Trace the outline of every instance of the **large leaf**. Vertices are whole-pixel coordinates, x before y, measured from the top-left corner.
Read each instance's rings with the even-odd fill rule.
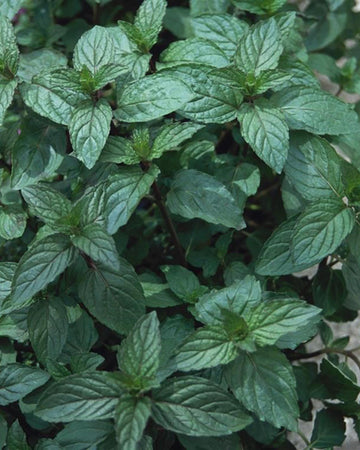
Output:
[[[120,270],[120,265],[119,258],[114,239],[98,224],[94,223],[85,226],[80,233],[71,238],[73,244],[96,262],[101,263],[105,266],[109,267],[113,270]]]
[[[73,112],[69,125],[70,138],[76,157],[84,163],[87,168],[91,169],[95,164],[105,144],[110,131],[110,124],[112,116],[112,111],[109,103],[105,100],[101,100],[96,103],[90,101],[80,104]]]
[[[346,207],[340,199],[322,199],[322,200],[307,207],[298,219],[295,225],[291,247],[291,251],[293,259],[296,264],[310,264],[315,263],[334,251],[351,231],[355,222],[355,215],[353,210]]]
[[[344,186],[341,177],[341,172],[339,169],[342,160],[336,153],[333,147],[324,139],[305,133],[297,133],[290,139],[290,149],[287,161],[285,167],[285,172],[288,177],[295,188],[306,200],[314,201],[323,198],[332,198],[337,196],[341,198],[344,194]]]
[[[19,262],[13,278],[12,291],[12,304],[19,305],[23,303],[44,288],[66,269],[68,265],[72,262],[74,255],[74,250],[68,237],[60,234],[54,234],[35,242],[23,255]]]
[[[116,268],[99,264],[94,265],[85,272],[78,285],[80,297],[91,313],[102,323],[111,329],[121,334],[127,334],[131,329],[134,323],[145,311],[145,302],[141,286],[133,269],[127,261],[121,258],[120,261],[120,268]]]
[[[245,33],[248,29],[248,25],[245,21],[241,21],[235,17],[228,14],[204,14],[198,17],[192,18],[191,23],[194,35],[209,40],[219,46],[230,59],[235,54],[239,41],[243,38]]]
[[[138,450],[138,443],[141,438],[147,422],[150,416],[151,410],[151,400],[146,397],[138,398],[128,394],[121,397],[115,411],[115,428],[117,441],[121,449],[126,450]]]
[[[170,379],[158,390],[153,393],[153,398],[154,402],[152,410],[152,415],[155,421],[165,428],[175,432],[193,436],[215,436],[226,435],[244,428],[252,422],[251,417],[244,412],[238,403],[233,397],[211,381],[199,377],[189,376]]]
[[[118,356],[119,366],[123,373],[127,375],[131,380],[134,386],[145,387],[152,384],[159,366],[159,359],[161,348],[159,322],[155,311],[144,316],[137,321],[132,330],[126,339],[122,344]]]
[[[75,421],[65,425],[65,427],[57,434],[55,439],[62,449],[71,450],[84,450],[101,443],[113,432],[113,424],[109,421],[102,421]]]
[[[157,41],[158,35],[161,30],[162,26],[162,22],[165,14],[167,4],[165,0],[144,0],[141,5],[137,12],[135,19],[134,24],[138,29],[141,33],[146,44],[147,49],[150,49]]]
[[[296,381],[290,364],[285,357],[280,351],[273,348],[265,348],[253,353],[248,353],[242,352],[236,360],[231,363],[225,370],[225,377],[230,387],[234,394],[247,409],[255,413],[262,421],[266,421],[279,428],[283,426],[291,430],[297,430],[297,418],[299,414],[296,391]]]
[[[0,368],[0,405],[6,405],[18,401],[34,390],[43,385],[49,380],[49,374],[39,369],[16,363],[10,364]]]
[[[113,417],[116,404],[117,404],[122,391],[117,382],[106,372],[86,372],[88,373],[77,374],[66,377],[55,383],[51,384],[41,397],[35,411],[36,415],[45,420],[51,422],[70,422],[74,420],[86,420],[105,419]]]
[[[109,234],[113,234],[118,230],[120,226],[125,225],[136,208],[141,198],[148,193],[160,170],[156,166],[152,166],[147,172],[142,171],[139,167],[133,166],[131,167],[120,167],[115,175],[110,176],[105,185],[105,199],[104,214],[106,218],[106,227]]]
[[[191,334],[177,350],[175,358],[177,369],[183,371],[190,371],[213,367],[228,363],[237,357],[237,349],[226,332],[222,327],[213,326],[198,329],[195,333]]]
[[[305,130],[315,134],[331,134],[335,135],[351,133],[358,127],[358,119],[357,114],[353,111],[349,105],[328,93],[319,89],[313,87],[295,86],[281,90],[274,95],[271,100],[283,113],[291,129]]]
[[[47,358],[56,360],[61,353],[67,339],[68,325],[67,311],[62,301],[58,298],[51,298],[49,299],[42,299],[34,304],[30,309],[28,315],[28,328],[31,344],[39,361],[46,365]]]
[[[237,205],[235,199],[223,184],[210,175],[191,169],[179,171],[175,177],[170,190],[167,196],[167,204],[170,210],[173,214],[177,214],[188,219],[199,218],[211,223],[219,224],[236,229],[240,229],[244,227],[242,212]]]
[[[119,108],[114,113],[116,118],[121,121],[130,122],[142,122],[156,119],[181,108],[195,96],[184,82],[172,76],[159,73],[160,74],[151,75],[129,84],[125,86],[118,101]]]
[[[245,140],[251,147],[259,157],[278,173],[281,172],[287,158],[289,143],[289,132],[288,127],[280,110],[272,107],[269,103],[264,101],[256,101],[251,105],[247,104],[242,107],[238,115],[241,128],[241,133]]]
[[[280,32],[276,22],[273,18],[266,21],[259,22],[248,30],[244,37],[240,40],[235,57],[235,63],[240,70],[247,73],[251,72],[257,75],[264,70],[273,69],[277,67],[279,59],[283,49]]]

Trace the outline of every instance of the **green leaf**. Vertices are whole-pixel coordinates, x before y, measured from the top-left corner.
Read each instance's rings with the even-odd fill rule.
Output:
[[[354,210],[346,207],[340,199],[322,199],[321,201],[308,206],[300,216],[296,222],[291,247],[291,252],[293,259],[296,264],[311,264],[319,261],[326,256],[332,253],[341,243],[351,231],[355,222]]]
[[[231,363],[225,370],[225,376],[228,383],[236,398],[249,410],[255,413],[262,421],[266,421],[279,428],[283,426],[291,430],[297,430],[297,419],[299,412],[297,403],[296,386],[295,378],[290,364],[282,353],[278,350],[273,348],[268,347],[259,350],[254,353],[248,353],[242,352],[236,360]]]
[[[245,314],[245,319],[247,323],[249,332],[251,336],[259,346],[273,345],[282,336],[290,332],[294,332],[306,327],[308,322],[313,322],[315,316],[319,322],[321,310],[314,306],[307,304],[303,300],[291,299],[283,299],[267,301],[263,301]]]
[[[71,237],[72,243],[83,252],[96,262],[101,263],[105,266],[112,268],[112,270],[120,270],[120,263],[114,239],[110,236],[108,234],[99,224],[94,223],[85,226],[79,234]]]
[[[9,20],[13,19],[13,18],[16,13],[20,8],[24,2],[24,0],[3,0],[0,5],[0,15],[1,15],[8,18]]]
[[[253,72],[256,76],[264,70],[273,69],[277,67],[280,56],[283,50],[280,33],[279,29],[275,20],[273,18],[266,21],[259,22],[248,30],[243,39],[240,40],[235,57],[235,62],[238,68],[244,72]]]
[[[115,56],[114,42],[108,29],[104,27],[96,26],[89,31],[83,34],[75,46],[73,59],[74,67],[77,71],[81,71],[84,66],[88,68],[94,76],[103,67],[114,62]]]
[[[261,300],[261,288],[260,284],[255,277],[249,275],[242,279],[235,282],[231,286],[218,290],[213,290],[209,293],[202,296],[196,305],[196,318],[207,325],[223,325],[224,319],[223,310],[227,310],[240,315],[249,307],[257,303]]]
[[[28,328],[31,344],[39,361],[46,365],[47,359],[56,360],[61,353],[66,342],[68,330],[68,321],[66,309],[63,303],[60,299],[53,297],[49,299],[42,299],[34,304],[30,309],[28,313]]]
[[[105,185],[105,199],[104,214],[106,218],[106,227],[109,234],[114,234],[121,226],[126,224],[129,219],[136,208],[139,202],[149,191],[160,170],[154,165],[146,172],[142,171],[140,167],[119,167],[117,173],[109,177]]]
[[[177,436],[181,444],[188,450],[207,450],[211,449],[220,448],[223,450],[242,450],[242,445],[240,439],[236,433],[227,436],[215,437],[191,437],[183,435],[178,434]]]
[[[167,281],[170,289],[180,298],[186,301],[191,302],[195,301],[198,295],[202,293],[200,283],[197,278],[192,272],[185,268],[181,266],[175,265],[168,266],[162,267],[162,270],[165,275]]]
[[[114,115],[118,120],[126,122],[142,122],[156,119],[181,108],[195,96],[184,82],[172,76],[160,73],[148,76],[125,86],[118,100],[118,109],[114,111]]]
[[[240,41],[244,36],[249,27],[245,21],[241,21],[237,18],[228,14],[205,14],[191,19],[191,24],[194,36],[206,39],[212,42],[222,49],[227,56],[229,58],[233,57]]]
[[[327,449],[334,446],[341,446],[345,439],[345,424],[343,416],[341,412],[323,409],[317,412],[313,432],[311,438],[311,445],[316,448],[323,449]]]
[[[50,224],[54,224],[59,220],[69,214],[71,210],[71,202],[62,194],[53,188],[48,184],[39,183],[38,185],[28,186],[21,191],[22,195],[28,206],[31,214]]]
[[[352,373],[355,377],[353,380],[345,370],[349,370],[345,363],[336,364],[327,359],[324,358],[321,363],[320,370],[321,382],[326,386],[332,398],[341,400],[345,402],[351,402],[355,401],[360,391],[360,388],[357,383],[356,375]]]
[[[6,262],[1,262],[0,265],[0,305],[2,304],[3,300],[4,300],[10,295],[11,291],[11,285],[12,281],[17,265],[16,263]]]
[[[135,19],[134,24],[142,34],[146,47],[149,50],[157,41],[158,35],[160,32],[162,27],[162,23],[166,10],[167,4],[165,0],[144,0],[138,10]]]
[[[167,429],[175,432],[193,436],[218,436],[230,434],[235,431],[241,430],[252,422],[251,417],[244,412],[237,401],[229,394],[214,383],[209,380],[198,377],[190,376],[170,379],[159,389],[153,392],[153,398],[154,402],[152,410],[152,417],[158,424]]]
[[[242,212],[238,207],[234,198],[223,184],[210,175],[192,169],[179,171],[176,175],[170,190],[167,196],[167,205],[172,213],[190,219],[199,218],[211,223],[223,225],[230,228],[240,229],[244,227]]]
[[[165,151],[174,150],[181,144],[185,141],[189,139],[197,132],[203,128],[203,125],[196,124],[191,122],[174,122],[169,124],[165,124],[159,131],[153,143],[150,155],[151,159],[160,158]]]
[[[218,14],[225,13],[229,5],[229,0],[190,0],[190,8],[192,16],[197,16],[205,13],[209,13]]]
[[[1,237],[7,240],[11,240],[22,236],[26,228],[27,214],[22,210],[21,206],[15,205],[7,205],[0,208],[0,237]]]
[[[339,167],[342,161],[332,146],[324,139],[305,133],[296,133],[291,136],[289,153],[285,168],[285,172],[288,177],[295,188],[301,195],[304,199],[312,201],[324,198],[342,197],[344,194],[344,186],[339,171]]]
[[[241,133],[245,140],[251,147],[254,151],[261,159],[278,173],[281,173],[287,157],[289,142],[289,133],[287,125],[282,114],[279,109],[271,107],[271,105],[264,101],[255,101],[253,105],[245,104],[240,110],[238,117],[241,127]]]
[[[170,44],[170,46],[161,54],[160,59],[161,63],[160,67],[170,67],[180,65],[186,63],[204,64],[210,66],[221,68],[229,65],[230,61],[225,52],[217,45],[210,40],[199,37],[195,37],[184,40],[176,41]]]
[[[128,139],[124,138],[120,136],[109,136],[103,149],[100,156],[100,162],[112,162],[118,164],[123,163],[129,165],[140,163],[140,159],[133,148],[132,142]]]
[[[278,227],[274,231],[264,244],[257,259],[255,269],[259,275],[266,275],[270,276],[285,275],[301,271],[310,265],[306,263],[298,264],[293,261],[290,247],[298,217],[297,215],[285,221]]]
[[[0,405],[7,405],[21,399],[34,390],[43,385],[48,381],[49,375],[45,372],[39,369],[23,365],[18,363],[10,364],[0,368]]]
[[[78,284],[79,296],[90,312],[102,323],[111,329],[121,334],[127,334],[131,329],[135,321],[145,313],[145,302],[141,287],[134,270],[126,260],[119,258],[120,262],[120,268],[105,266],[101,264],[94,264],[84,273]]]
[[[178,112],[185,117],[197,122],[206,123],[225,123],[235,119],[239,107],[243,100],[243,96],[240,90],[226,85],[220,84],[217,77],[212,74],[213,68],[205,65],[201,66],[194,64],[189,64],[180,66],[163,71],[181,79],[194,92],[195,96],[192,100],[184,104]]]
[[[48,70],[49,66],[53,70],[66,67],[68,62],[67,57],[60,52],[55,50],[46,48],[43,48],[38,50],[32,51],[28,53],[24,53],[20,55],[19,66],[17,74],[21,81],[24,81],[30,84],[33,77]]]
[[[0,416],[0,448],[2,448],[5,446],[5,442],[6,442],[8,428],[7,423],[4,417],[2,416]]]
[[[15,33],[12,25],[10,21],[6,18],[1,16],[1,8],[0,10],[0,75],[3,75],[7,80],[11,80],[15,75],[17,73],[19,61],[19,51],[17,46]]]
[[[31,84],[23,83],[20,86],[20,91],[26,105],[35,111],[39,115],[49,119],[58,124],[68,125],[71,119],[72,114],[76,106],[83,101],[88,99],[88,96],[81,91],[81,85],[76,83],[72,78],[70,69],[62,69],[52,72],[46,72],[33,78]]]
[[[91,169],[96,163],[105,144],[110,131],[110,124],[112,117],[112,111],[109,104],[106,100],[102,99],[95,104],[90,101],[80,104],[73,112],[69,125],[70,138],[76,157],[84,163],[87,168]]]
[[[115,411],[115,428],[117,441],[121,449],[126,450],[137,450],[139,441],[140,441],[151,413],[151,400],[146,397],[138,398],[127,394],[121,397]]]
[[[62,379],[50,385],[42,395],[35,411],[36,415],[46,421],[51,422],[71,422],[74,420],[85,420],[106,419],[114,417],[114,411],[119,398],[123,391],[119,386],[118,382],[107,372],[89,372],[85,373],[72,375]]]
[[[121,345],[118,357],[119,366],[122,371],[130,380],[131,386],[138,387],[141,389],[147,389],[155,384],[154,381],[159,366],[161,346],[159,322],[155,311],[145,315],[136,322],[132,330],[126,339]]]
[[[27,442],[26,436],[24,431],[20,425],[17,419],[11,426],[8,431],[6,443],[6,450],[29,450],[31,449]]]
[[[19,262],[13,278],[12,291],[12,306],[20,305],[34,296],[38,292],[43,289],[67,268],[74,258],[74,250],[71,246],[70,239],[63,235],[59,234],[54,234],[37,241],[24,253]]]
[[[62,449],[71,450],[84,450],[100,444],[113,432],[113,424],[109,421],[76,421],[66,425],[56,436],[55,440],[60,445]],[[79,449],[78,446],[82,446]]]
[[[7,108],[9,107],[13,99],[14,92],[17,85],[17,81],[15,80],[5,81],[2,79],[0,79],[0,127],[3,123],[4,119]]]
[[[235,359],[238,353],[236,346],[230,339],[227,333],[222,327],[216,326],[199,328],[186,339],[182,345],[176,350],[175,361],[178,370],[183,371],[187,371],[200,370],[206,368],[215,367],[219,365],[224,365]]]
[[[315,134],[329,134],[336,135],[350,133],[357,129],[358,125],[358,119],[357,114],[353,111],[349,105],[328,93],[314,87],[294,86],[282,90],[273,95],[271,100],[283,113],[290,129],[305,130]]]
[[[320,266],[318,271],[313,280],[312,289],[314,304],[323,310],[323,314],[325,317],[329,317],[342,307],[348,294],[343,274],[343,272],[339,270],[333,270],[326,266],[324,267]]]

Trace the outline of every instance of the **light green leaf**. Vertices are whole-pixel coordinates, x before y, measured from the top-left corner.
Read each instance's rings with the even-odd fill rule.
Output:
[[[235,199],[223,184],[210,175],[191,169],[177,172],[167,197],[167,205],[172,213],[190,219],[199,218],[211,223],[223,225],[230,228],[240,229],[244,227],[242,212],[237,205]]]
[[[230,60],[222,49],[215,43],[209,40],[199,37],[195,37],[184,40],[176,41],[170,44],[168,48],[161,54],[160,59],[161,63],[160,67],[170,67],[180,65],[186,63],[203,64],[219,68],[228,66],[230,64]]]
[[[26,228],[27,214],[22,210],[21,206],[15,205],[7,205],[0,208],[0,237],[1,237],[7,240],[11,240],[22,236]]]
[[[13,363],[0,368],[0,405],[7,405],[21,399],[34,390],[43,385],[48,381],[49,375],[42,370],[35,368],[26,366],[18,363]]]
[[[120,268],[120,263],[114,239],[110,236],[108,234],[99,224],[93,223],[85,226],[78,235],[71,237],[72,243],[92,259],[96,262],[102,263],[104,266],[108,266],[115,270]]]
[[[324,198],[342,197],[344,194],[344,185],[341,176],[341,170],[339,170],[342,160],[337,154],[333,147],[324,139],[305,133],[297,133],[292,136],[290,143],[290,149],[287,161],[285,167],[285,172],[288,177],[295,188],[301,195],[304,199],[312,201]]]
[[[294,332],[306,327],[307,323],[314,322],[314,317],[320,318],[321,309],[314,306],[310,305],[303,301],[289,298],[291,299],[283,299],[267,301],[263,301],[247,312],[244,316],[248,326],[248,331],[251,336],[259,346],[273,345],[281,337],[290,332]]]
[[[95,105],[92,101],[85,102],[78,106],[73,112],[69,125],[70,138],[76,157],[84,163],[87,168],[91,169],[95,164],[105,144],[110,131],[110,124],[112,116],[112,111],[109,104],[106,100],[100,99]]]
[[[285,275],[301,271],[309,266],[309,264],[298,264],[293,262],[290,247],[298,216],[295,216],[285,221],[278,227],[274,231],[264,244],[257,258],[255,270],[260,275],[276,276],[281,275]]]
[[[20,55],[19,67],[17,74],[21,81],[24,81],[28,83],[31,83],[33,76],[39,75],[43,72],[48,71],[50,67],[52,70],[59,69],[67,66],[68,61],[66,56],[60,52],[52,49],[46,48],[41,48],[41,49],[26,53]]]
[[[194,36],[206,39],[217,45],[227,56],[229,58],[233,57],[240,41],[244,36],[249,27],[245,21],[241,21],[237,18],[228,14],[205,14],[191,19],[191,24]]]
[[[17,72],[19,60],[19,51],[17,46],[15,33],[11,21],[1,15],[1,5],[0,7],[0,75],[2,75],[8,80],[12,80]]]
[[[24,2],[24,0],[2,0],[1,4],[0,5],[0,15],[1,15],[8,18],[9,20],[13,19],[13,18],[16,13],[21,7]]]
[[[190,8],[192,16],[197,16],[206,13],[220,14],[225,13],[229,6],[230,0],[190,0]]]
[[[276,93],[270,100],[283,112],[290,129],[299,129],[308,131],[315,134],[330,134],[335,135],[351,133],[358,127],[358,118],[356,113],[352,110],[350,105],[345,103],[339,99],[324,91],[313,87],[299,86],[294,86],[282,90]]]
[[[131,385],[143,389],[147,389],[155,384],[156,385],[155,377],[159,366],[161,346],[159,323],[155,310],[152,313],[145,315],[137,321],[126,339],[121,345],[118,356],[119,367],[125,375],[129,377]]]
[[[71,202],[62,194],[47,184],[40,184],[29,186],[21,190],[22,195],[29,207],[30,213],[35,216],[50,224],[54,223],[71,212]]]
[[[104,214],[106,218],[106,227],[109,234],[114,234],[121,226],[126,224],[142,197],[148,193],[160,170],[154,165],[145,173],[138,167],[119,167],[118,172],[114,175],[110,176],[105,185],[105,199]]]
[[[241,430],[252,422],[251,417],[244,412],[237,401],[229,394],[211,381],[203,378],[191,376],[170,379],[159,389],[153,392],[153,398],[154,402],[152,410],[152,417],[158,424],[169,430],[187,435],[196,436],[218,436],[230,434],[235,431]]]
[[[113,431],[113,424],[109,421],[102,421],[75,421],[65,425],[65,426],[56,436],[55,440],[58,442],[62,449],[71,450],[85,450],[102,443]]]
[[[141,33],[145,42],[146,46],[148,50],[157,42],[158,35],[160,32],[162,27],[162,23],[166,10],[167,4],[165,0],[144,0],[141,5],[137,12],[135,19],[134,24],[138,29]]]
[[[121,397],[115,411],[115,430],[118,444],[122,450],[138,450],[138,444],[142,436],[151,412],[151,400],[146,397],[139,398],[126,394]]]
[[[196,124],[191,122],[173,122],[173,123],[163,125],[159,131],[159,132],[154,140],[151,151],[150,156],[153,159],[159,158],[166,151],[170,150],[174,150],[181,144],[188,139],[189,139],[198,131],[203,128],[203,125]]]
[[[15,80],[6,81],[2,79],[0,79],[0,127],[3,123],[4,119],[7,108],[9,107],[13,99],[14,92],[17,85],[17,81]]]
[[[127,165],[138,164],[140,161],[140,159],[133,148],[132,143],[129,139],[124,138],[120,136],[109,136],[99,158],[101,162],[112,162],[118,164],[123,163]]]
[[[346,207],[340,199],[323,199],[320,201],[309,205],[300,216],[295,224],[293,237],[291,245],[291,252],[293,259],[296,264],[312,264],[320,260],[334,251],[351,231],[355,222],[355,215],[353,210]]]
[[[120,396],[123,392],[118,383],[108,372],[100,372],[98,371],[72,375],[62,379],[50,385],[42,395],[35,411],[36,415],[46,421],[51,422],[71,422],[74,420],[85,420],[106,419],[114,417],[114,410]]]
[[[68,323],[66,308],[61,300],[57,298],[51,298],[49,299],[42,299],[34,304],[30,309],[28,315],[28,327],[31,344],[39,361],[46,365],[46,359],[56,360],[61,353],[67,339]]]
[[[196,317],[205,324],[210,325],[222,325],[224,321],[224,317],[222,312],[224,309],[240,315],[245,311],[247,307],[250,307],[257,303],[261,300],[261,286],[254,276],[249,276],[237,281],[229,287],[218,290],[219,291],[213,290],[209,293],[202,296],[196,306]]]
[[[260,420],[268,422],[278,428],[283,426],[291,430],[296,431],[298,426],[297,421],[299,413],[296,391],[296,383],[291,365],[283,354],[279,350],[268,347],[259,350],[254,353],[248,353],[242,352],[236,360],[231,363],[225,370],[225,376],[228,383],[236,398],[249,410],[253,412],[258,416]]]
[[[114,111],[115,116],[118,120],[128,122],[142,122],[156,119],[181,108],[195,96],[184,82],[172,76],[160,73],[148,76],[125,86],[118,100],[118,109]]]
[[[99,264],[94,267],[89,268],[83,275],[78,286],[79,292],[79,296],[90,312],[102,323],[111,329],[121,334],[127,334],[131,329],[133,325],[145,312],[145,301],[141,287],[134,270],[126,260],[120,258],[120,269]]]
[[[211,326],[198,329],[186,339],[182,345],[177,349],[174,360],[176,364],[177,370],[184,371],[190,371],[203,369],[227,364],[237,357],[238,352],[234,343],[230,341],[229,336],[223,328],[218,326]]]
[[[66,269],[73,259],[75,253],[71,245],[70,239],[63,235],[59,234],[54,234],[36,242],[25,252],[19,262],[13,278],[12,291],[12,306],[20,305],[29,299],[44,288]]]
[[[91,30],[84,33],[75,46],[73,60],[75,70],[81,71],[84,65],[88,68],[93,75],[94,75],[104,66],[108,64],[114,63],[115,56],[114,41],[110,33],[106,27],[95,26]]]
[[[273,18],[266,21],[259,22],[248,30],[243,39],[240,40],[235,57],[235,62],[238,68],[244,72],[252,72],[256,75],[265,70],[276,68],[283,49],[280,32],[276,22]]]
[[[281,112],[277,108],[273,108],[267,101],[255,101],[253,105],[243,105],[238,115],[238,120],[240,121],[241,133],[245,140],[259,157],[278,173],[281,173],[283,167],[286,161],[289,144],[289,134],[288,127]]]

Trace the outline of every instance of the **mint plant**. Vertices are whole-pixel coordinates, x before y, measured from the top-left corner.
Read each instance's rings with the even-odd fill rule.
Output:
[[[347,417],[360,437],[359,358],[347,332],[347,323],[356,319],[360,303],[360,175],[358,103],[343,102],[342,93],[359,95],[359,21],[351,0],[312,0],[305,6],[283,0],[214,0],[118,2],[114,0],[4,0],[0,9],[0,449],[207,450],[219,447],[233,449],[327,449],[343,445]],[[310,437],[303,434],[299,420],[314,423]],[[333,322],[342,324],[342,337],[333,336]],[[319,83],[324,79],[335,84],[334,94]],[[319,343],[313,351],[306,344],[316,336]]]

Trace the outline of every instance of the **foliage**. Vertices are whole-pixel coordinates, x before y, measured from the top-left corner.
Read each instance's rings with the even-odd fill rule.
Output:
[[[330,323],[354,321],[360,306],[360,202],[359,103],[349,104],[338,98],[343,91],[360,95],[359,42],[360,21],[351,0],[314,0],[303,10],[287,0],[214,0],[118,2],[114,0],[4,0],[0,10],[0,449],[119,449],[123,450],[174,449],[291,449],[290,432],[298,433],[299,419],[315,422],[306,449],[339,447],[345,439],[344,417],[351,418],[360,435],[359,384],[350,362],[360,367],[356,350],[348,347],[349,337],[334,338]],[[337,85],[335,95],[321,88],[318,73]],[[318,350],[310,354],[304,345],[316,335],[323,341]],[[313,398],[322,401],[322,410],[312,413]],[[320,367],[305,359],[320,356]],[[304,269],[311,269],[315,275],[308,278]]]

